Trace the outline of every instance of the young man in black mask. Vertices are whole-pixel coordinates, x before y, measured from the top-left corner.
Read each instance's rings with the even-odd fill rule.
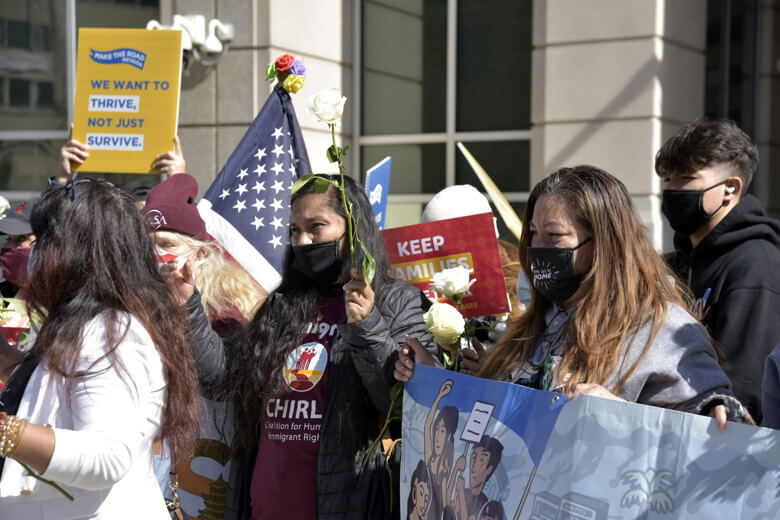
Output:
[[[764,359],[780,341],[780,329],[777,325],[780,306],[780,223],[765,215],[758,200],[746,192],[758,164],[758,149],[749,137],[731,121],[703,118],[686,124],[660,148],[656,156],[655,169],[663,181],[662,211],[675,231],[674,242],[676,250],[669,258],[670,265],[690,288],[694,299],[691,310],[708,328],[720,349],[724,370],[732,382],[735,395],[750,411],[757,423],[761,421],[761,383]]]

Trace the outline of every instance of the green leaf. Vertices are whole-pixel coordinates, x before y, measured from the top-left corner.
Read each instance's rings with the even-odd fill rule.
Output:
[[[267,66],[266,71],[266,81],[270,83],[274,81],[277,77],[277,73],[274,61]]]
[[[299,190],[309,182],[313,180],[316,176],[312,174],[308,174],[301,177],[295,181],[291,189],[291,196],[298,192]]]
[[[376,262],[374,258],[368,250],[360,238],[358,236],[357,240],[360,247],[363,252],[364,256],[362,264],[362,273],[367,283],[371,284],[375,276],[376,272]]]
[[[307,174],[295,181],[291,190],[291,196],[295,194],[307,184],[313,181],[314,183],[314,191],[319,194],[325,193],[330,184],[339,189],[339,184],[337,181],[326,179],[317,175],[311,174]]]
[[[455,366],[456,355],[446,350],[441,349],[441,354],[443,361],[444,368],[447,370],[453,370]]]
[[[339,153],[339,148],[334,146],[330,146],[327,150],[326,155],[329,162],[333,163],[338,162],[339,158],[338,151]]]
[[[350,149],[350,145],[348,144],[342,149],[341,154],[342,152],[342,157],[347,154],[348,150]]]
[[[316,193],[321,194],[326,193],[330,185],[334,184],[333,182],[318,176],[314,180],[314,189]]]

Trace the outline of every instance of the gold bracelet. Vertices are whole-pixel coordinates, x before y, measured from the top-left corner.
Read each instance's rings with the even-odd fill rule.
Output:
[[[5,425],[2,436],[0,439],[0,456],[9,457],[14,453],[18,447],[22,432],[25,428],[28,421],[15,416],[9,416],[8,420]]]
[[[15,441],[13,445],[7,455],[8,458],[14,458],[15,454],[18,449],[23,435],[27,425],[28,425],[28,421],[24,418],[19,420],[17,428],[17,432]]]

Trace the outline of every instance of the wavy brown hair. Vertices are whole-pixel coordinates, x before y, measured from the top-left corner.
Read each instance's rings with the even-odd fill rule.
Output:
[[[568,393],[576,383],[591,383],[604,384],[616,370],[623,346],[642,349],[642,353],[634,364],[621,374],[611,391],[620,394],[627,379],[635,370],[646,354],[665,318],[668,304],[674,303],[686,308],[672,273],[652,246],[635,211],[626,187],[615,177],[597,167],[584,165],[571,168],[561,168],[537,184],[531,192],[524,214],[524,222],[531,222],[537,200],[544,195],[554,197],[566,207],[571,217],[582,225],[593,238],[593,264],[582,280],[583,296],[566,326],[567,350],[556,370],[557,378]],[[531,284],[532,301],[527,311],[514,319],[480,373],[482,377],[504,379],[533,356],[536,340],[545,330],[545,315],[552,303]],[[527,249],[531,244],[531,235],[526,224],[519,244],[520,260],[527,277],[532,280]],[[649,323],[653,324],[651,335],[646,345],[633,345],[636,332]],[[562,374],[572,374],[568,380],[563,381]]]
[[[37,238],[34,246],[27,300],[30,307],[44,316],[33,350],[38,359],[46,359],[51,370],[65,378],[70,383],[93,372],[77,370],[85,326],[98,315],[105,315],[108,325],[106,333],[107,351],[104,358],[121,370],[126,371],[117,350],[130,325],[122,315],[128,313],[135,317],[149,333],[164,366],[167,387],[162,416],[162,436],[177,443],[181,453],[190,448],[197,426],[197,372],[189,346],[185,340],[185,310],[177,304],[159,270],[151,239],[132,195],[104,181],[78,180],[65,186],[50,188],[44,192],[31,213],[31,226]]]

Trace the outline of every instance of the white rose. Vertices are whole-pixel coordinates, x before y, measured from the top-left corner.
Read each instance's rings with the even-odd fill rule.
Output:
[[[432,283],[430,287],[435,291],[442,294],[451,299],[457,295],[461,296],[467,292],[476,279],[469,280],[470,274],[470,270],[460,266],[448,269],[434,274]]]
[[[10,208],[10,204],[8,200],[4,197],[0,195],[0,215],[1,215]]]
[[[341,117],[345,103],[347,98],[341,95],[341,92],[335,88],[331,88],[320,91],[309,99],[310,104],[309,109],[320,121],[327,123],[333,123]]]
[[[434,341],[442,345],[449,345],[456,344],[463,333],[465,328],[465,320],[459,311],[451,305],[444,303],[434,303],[423,317],[427,327],[433,336]]]

